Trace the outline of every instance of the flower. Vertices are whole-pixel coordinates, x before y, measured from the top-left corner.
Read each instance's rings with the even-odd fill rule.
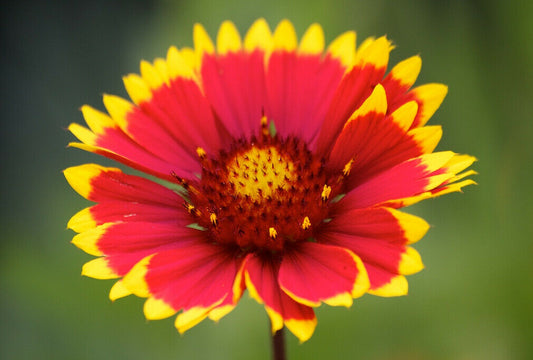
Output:
[[[384,37],[367,39],[356,49],[354,31],[341,34],[325,49],[323,30],[317,23],[310,26],[299,42],[292,24],[284,19],[272,34],[265,20],[259,19],[251,26],[243,41],[232,22],[222,22],[215,45],[200,24],[194,27],[194,48],[170,48],[166,58],[140,64],[140,74],[124,76],[124,85],[133,103],[114,95],[103,95],[107,114],[86,105],[81,109],[89,128],[73,123],[68,128],[81,141],[69,145],[102,155],[158,178],[158,182],[93,163],[69,168],[63,172],[71,186],[85,198],[98,203],[75,214],[67,226],[78,233],[71,242],[96,258],[84,264],[81,274],[98,279],[119,278],[109,293],[112,300],[131,294],[147,298],[143,309],[147,319],[162,319],[178,313],[175,324],[182,333],[207,317],[216,322],[234,308],[245,290],[266,308],[274,332],[285,326],[303,342],[311,337],[317,322],[313,308],[322,304],[351,307],[353,299],[368,293],[380,296],[397,296],[407,294],[407,276],[423,269],[420,256],[410,245],[424,236],[429,226],[423,219],[397,210],[421,200],[460,190],[474,181],[464,178],[475,172],[466,170],[476,159],[449,151],[433,152],[442,135],[441,126],[425,126],[448,92],[446,85],[428,84],[412,88],[422,65],[418,55],[400,62],[386,75],[391,42]]]

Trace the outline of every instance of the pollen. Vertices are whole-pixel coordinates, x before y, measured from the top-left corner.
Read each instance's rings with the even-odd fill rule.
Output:
[[[331,193],[332,189],[330,186],[326,185],[324,185],[321,195],[321,197],[323,201],[327,201],[328,200]]]
[[[215,213],[211,213],[210,216],[210,220],[212,224],[212,225],[216,227],[218,224],[217,215]]]
[[[348,176],[350,174],[353,164],[354,160],[352,158],[345,166],[343,170],[343,174],[344,176]]]
[[[311,223],[309,217],[306,216],[303,221],[301,225],[301,228],[304,230],[306,230],[311,227]]]
[[[269,230],[269,235],[272,239],[276,239],[278,234],[275,228],[274,227],[270,227]]]
[[[202,159],[206,157],[206,151],[202,148],[201,147],[197,147],[196,151],[198,156]]]
[[[271,146],[262,148],[254,146],[247,151],[237,155],[229,165],[228,168],[229,173],[228,180],[235,188],[238,194],[245,197],[248,196],[254,200],[258,200],[262,198],[270,198],[274,197],[275,192],[281,190],[288,190],[290,182],[296,180],[297,176],[294,165],[291,160],[279,153],[277,149]]]

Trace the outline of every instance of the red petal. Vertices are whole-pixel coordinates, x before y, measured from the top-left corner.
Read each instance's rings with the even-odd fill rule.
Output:
[[[231,294],[240,263],[234,252],[224,247],[208,244],[200,244],[196,243],[182,248],[173,249],[160,252],[153,256],[146,266],[146,272],[144,279],[148,287],[150,294],[172,306],[176,310],[184,309],[185,310],[197,307],[210,308],[218,304]]]
[[[281,136],[297,135],[306,142],[310,142],[317,134],[322,124],[336,89],[341,80],[344,70],[340,62],[330,57],[321,59],[319,55],[303,55],[292,52],[276,51],[270,56],[267,71],[267,85],[269,104],[267,111],[267,116],[274,121],[275,126]]]
[[[251,254],[246,257],[245,270],[246,285],[251,296],[255,298],[258,302],[265,304],[265,308],[271,320],[273,332],[281,329],[284,325],[302,341],[304,341],[311,337],[316,325],[316,318],[313,309],[297,302],[291,298],[280,288],[277,280],[279,268],[278,262],[268,257],[261,257],[255,254]]]
[[[377,69],[372,65],[368,65],[363,67],[355,66],[349,73],[345,75],[338,87],[326,114],[325,120],[314,145],[318,154],[326,154],[331,147],[341,131],[345,123],[353,112],[358,108],[371,93],[374,88],[380,81],[385,73],[386,69],[381,67]]]
[[[443,169],[444,165],[455,155],[451,152],[442,152],[423,155],[413,159],[408,160],[385,171],[365,182],[348,193],[338,204],[338,211],[346,211],[356,208],[363,208],[371,206],[375,206],[390,201],[414,196],[435,188],[453,176],[447,169]]]
[[[207,98],[224,126],[235,139],[243,137],[248,138],[253,135],[257,136],[260,126],[260,120],[267,105],[264,63],[264,53],[258,50],[251,53],[228,53],[222,56],[203,55],[201,72],[203,85]]]
[[[357,297],[363,295],[369,287],[366,271],[360,260],[351,252],[343,248],[309,242],[301,242],[293,249],[284,255],[279,272],[279,283],[282,289],[298,302],[311,306],[318,306],[322,302],[335,306],[340,305],[349,307],[352,303],[352,297]]]

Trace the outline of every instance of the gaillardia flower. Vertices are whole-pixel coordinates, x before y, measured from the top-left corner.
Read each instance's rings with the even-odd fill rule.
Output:
[[[421,218],[401,212],[398,208],[458,190],[474,181],[463,178],[475,172],[466,170],[475,158],[447,151],[433,152],[442,135],[441,126],[425,126],[447,93],[446,85],[428,84],[412,88],[422,65],[418,55],[403,61],[386,73],[392,43],[384,37],[367,39],[356,49],[354,31],[341,34],[326,49],[322,27],[311,24],[299,42],[292,24],[284,19],[272,33],[263,18],[252,25],[243,40],[231,22],[222,23],[214,44],[201,25],[194,26],[194,48],[170,48],[166,58],[140,64],[140,74],[124,76],[124,84],[132,102],[113,95],[103,95],[107,114],[85,105],[81,110],[89,128],[72,123],[68,129],[81,141],[69,145],[100,154],[158,178],[158,182],[92,163],[66,169],[64,173],[71,186],[82,196],[98,204],[78,212],[67,225],[77,233],[72,243],[97,258],[85,264],[81,274],[98,279],[118,278],[109,295],[112,300],[131,294],[147,298],[143,309],[147,319],[162,319],[178,313],[175,324],[181,333],[207,317],[217,321],[234,308],[245,290],[266,308],[274,332],[285,326],[303,342],[311,337],[317,322],[313,308],[323,304],[351,307],[353,299],[368,293],[380,296],[406,295],[408,287],[405,276],[422,270],[421,256],[410,246],[425,234],[429,225]]]

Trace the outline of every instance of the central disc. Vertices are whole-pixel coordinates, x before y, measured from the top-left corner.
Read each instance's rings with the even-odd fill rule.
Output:
[[[277,190],[289,190],[291,181],[296,181],[298,177],[293,163],[286,154],[280,154],[277,149],[273,146],[262,148],[252,146],[249,150],[235,156],[228,166],[228,182],[233,185],[236,193],[242,196],[249,197],[253,200],[260,201],[264,198],[272,198]]]
[[[257,248],[273,251],[282,251],[288,244],[312,238],[314,230],[326,219],[331,190],[322,161],[311,153],[304,142],[292,137],[286,139],[266,136],[257,141],[236,141],[230,153],[221,152],[218,157],[210,158],[201,149],[197,150],[201,160],[202,170],[201,178],[197,184],[193,184],[194,190],[190,191],[190,202],[186,205],[196,222],[208,231],[211,240],[221,244],[235,244],[246,252]]]

